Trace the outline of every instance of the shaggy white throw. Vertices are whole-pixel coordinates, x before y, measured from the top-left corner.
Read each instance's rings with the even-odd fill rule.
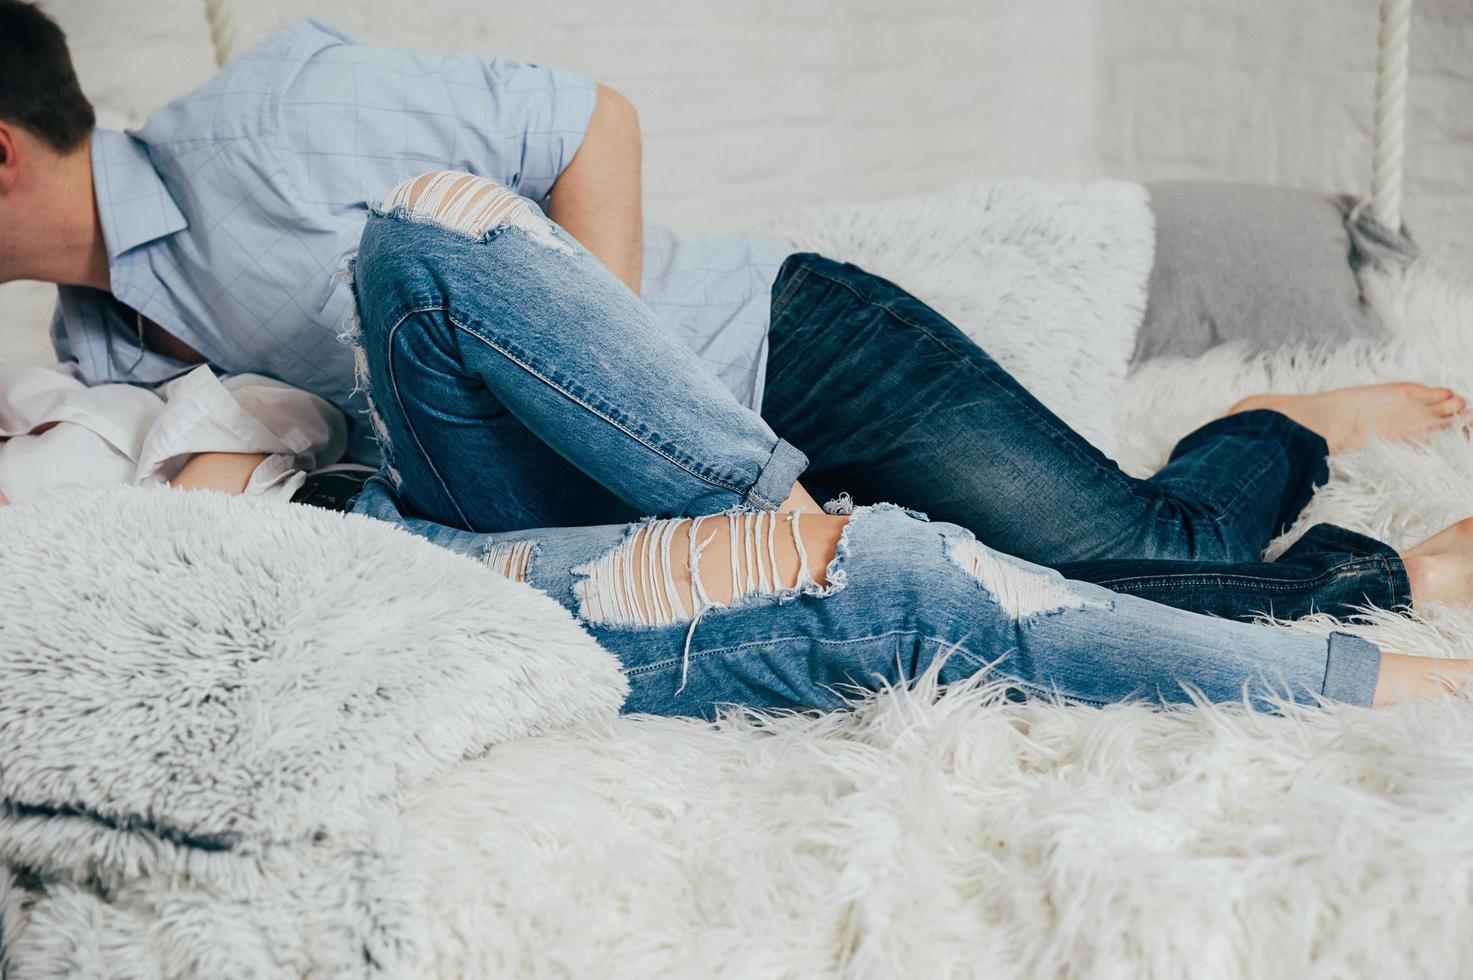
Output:
[[[31,894],[24,914],[0,900],[2,961],[12,977],[147,976],[400,975],[415,956],[422,888],[400,859],[397,805],[451,765],[496,743],[614,715],[629,690],[616,662],[552,599],[381,522],[251,498],[124,488],[0,509],[0,861]]]
[[[627,717],[592,731],[503,744],[433,784],[407,813],[406,834],[434,888],[427,973],[441,976],[636,977],[1449,977],[1473,974],[1473,705],[1463,698],[1378,712],[1341,706],[1271,717],[1222,708],[1162,712],[1131,705],[1103,710],[1005,702],[981,684],[937,697],[928,683],[865,701],[852,713],[780,719],[732,718],[719,725]],[[1332,352],[1293,351],[1249,360],[1227,348],[1194,362],[1158,362],[1124,379],[1144,283],[1076,281],[1067,300],[1028,292],[1034,273],[1107,268],[1109,250],[1027,254],[1006,240],[975,241],[945,223],[954,207],[915,202],[790,218],[790,238],[883,272],[942,308],[1078,428],[1098,432],[1140,474],[1159,464],[1176,439],[1248,393],[1411,378],[1473,389],[1473,288],[1427,263],[1366,282],[1393,339]],[[1330,520],[1404,546],[1473,511],[1473,446],[1451,432],[1417,447],[1382,443],[1339,457],[1301,525]],[[1346,628],[1401,651],[1473,657],[1473,614],[1431,608],[1422,623],[1380,613]],[[1010,183],[950,192],[949,201],[972,222],[987,200],[1040,184]],[[1067,185],[1036,200],[1076,194],[1091,207],[1131,206],[1131,191],[1107,184],[1099,197]],[[1054,303],[1086,308],[1096,289],[1108,316],[1057,322]],[[1012,198],[1022,230],[1070,220],[1031,215]],[[1150,219],[1138,211],[1123,240],[1127,253]],[[1021,284],[993,277],[997,270],[1024,270]],[[1319,620],[1293,627],[1326,634],[1333,624]]]
[[[364,901],[400,901],[405,975],[479,977],[1454,976],[1473,972],[1473,706],[1460,699],[1381,712],[1335,707],[1269,718],[1229,709],[1078,708],[1005,702],[981,682],[940,696],[925,679],[915,690],[885,693],[846,713],[782,718],[732,717],[719,724],[598,714],[596,693],[581,727],[506,742],[404,790],[376,854],[393,854],[393,867],[367,859],[340,877],[339,932],[294,936],[273,964],[256,915],[290,916],[304,905],[233,907],[227,916],[149,876],[105,905],[79,887],[63,895],[57,930],[96,924],[78,974],[113,975],[226,976],[345,972]],[[1426,267],[1371,283],[1372,296],[1395,338],[1383,347],[1242,361],[1226,350],[1191,363],[1156,363],[1127,380],[1125,372],[1149,266],[1150,217],[1139,189],[1117,184],[1055,187],[1011,182],[953,192],[944,206],[924,201],[789,218],[789,236],[890,275],[952,315],[1063,415],[1142,470],[1157,462],[1175,438],[1250,390],[1416,377],[1468,387],[1473,378],[1473,295]],[[1452,433],[1415,448],[1381,444],[1341,458],[1305,520],[1331,520],[1404,544],[1473,509],[1473,449]],[[1406,651],[1473,656],[1473,616],[1433,609],[1423,623],[1383,615],[1349,628]],[[259,514],[220,513],[185,534],[230,540],[265,527]],[[20,888],[0,889],[7,956],[12,922],[39,929]],[[85,551],[98,567],[122,566],[133,556],[117,541]],[[381,615],[365,596],[340,595],[371,634]],[[170,636],[178,617],[155,616],[141,597],[139,627]],[[250,970],[210,951],[220,946],[258,951]],[[1048,274],[1063,277],[1069,298],[1032,288]],[[356,546],[313,537],[303,549],[314,555]],[[1120,246],[1091,230],[1091,221],[1114,220]],[[196,579],[212,598],[223,565]],[[15,979],[48,974],[31,958]],[[74,530],[90,537],[115,513]],[[1052,317],[1070,308],[1064,340]],[[577,698],[582,683],[566,682],[557,694]]]

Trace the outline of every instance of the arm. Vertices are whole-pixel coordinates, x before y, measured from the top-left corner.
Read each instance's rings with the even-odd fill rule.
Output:
[[[573,158],[555,182],[550,193],[549,216],[590,251],[637,295],[640,290],[642,262],[641,143],[637,114],[627,99],[611,88],[599,84],[594,109],[582,143]]]
[[[632,104],[614,89],[599,84],[595,106],[583,142],[571,162],[555,182],[549,196],[549,216],[590,251],[635,293],[640,293],[643,250],[641,190],[642,147],[637,113]],[[820,507],[801,485],[795,483],[792,494],[780,509],[822,512]]]
[[[241,495],[249,483],[252,474],[260,463],[268,457],[265,453],[240,453],[206,452],[194,455],[170,482],[173,487],[191,490],[214,490],[234,495]]]

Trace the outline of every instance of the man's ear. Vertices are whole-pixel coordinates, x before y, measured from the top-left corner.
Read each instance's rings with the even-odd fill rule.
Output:
[[[20,160],[16,129],[12,125],[0,119],[0,195],[8,192],[15,184],[19,170]]]

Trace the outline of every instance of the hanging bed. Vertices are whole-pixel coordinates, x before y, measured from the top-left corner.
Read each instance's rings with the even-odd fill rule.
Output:
[[[940,692],[931,674],[837,713],[771,717],[736,712],[715,723],[617,715],[623,684],[616,665],[549,598],[381,523],[271,501],[124,488],[0,510],[0,968],[7,980],[65,977],[424,977],[1461,976],[1473,966],[1473,711],[1464,697],[1382,711],[1289,707],[1281,718],[1224,707],[1095,709],[1008,700],[984,678]],[[1219,186],[991,181],[916,199],[792,214],[762,230],[894,277],[967,329],[1055,410],[1138,473],[1156,467],[1175,438],[1247,393],[1409,378],[1464,387],[1473,376],[1473,284],[1414,252],[1401,230],[1391,140],[1401,109],[1378,111],[1377,180],[1369,205],[1277,190]],[[1451,430],[1415,446],[1380,442],[1335,458],[1332,477],[1279,547],[1311,524],[1328,520],[1404,546],[1473,511],[1473,445]],[[1473,611],[1435,608],[1415,619],[1374,612],[1347,624],[1320,617],[1280,627],[1318,633],[1345,629],[1409,653],[1473,658]],[[1387,3],[1382,77],[1395,77],[1403,4]],[[228,6],[209,0],[217,43],[229,53]],[[1215,290],[1256,277],[1260,290]]]

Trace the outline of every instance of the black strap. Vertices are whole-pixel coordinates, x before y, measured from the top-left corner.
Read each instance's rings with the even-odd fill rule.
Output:
[[[311,474],[292,497],[292,502],[343,512],[350,510],[354,501],[372,472],[344,470]]]

